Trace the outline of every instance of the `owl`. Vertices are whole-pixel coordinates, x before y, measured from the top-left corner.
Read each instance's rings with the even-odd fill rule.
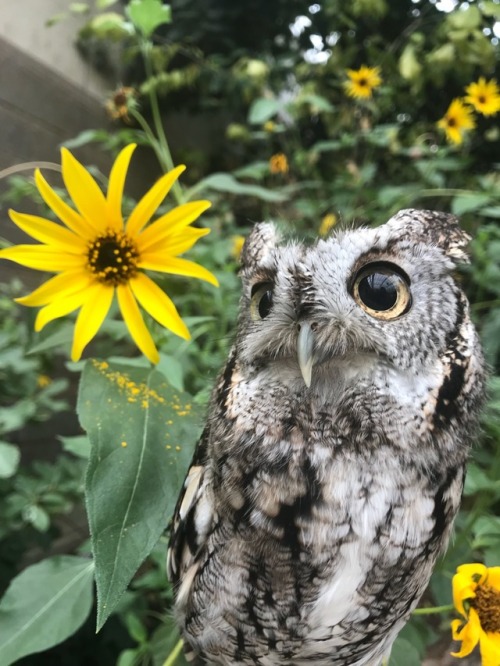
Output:
[[[241,260],[242,294],[235,342],[213,392],[209,414],[174,514],[167,566],[174,589],[174,612],[190,659],[200,664],[282,666],[287,665],[378,666],[388,658],[392,644],[425,590],[437,557],[444,552],[459,507],[469,446],[475,433],[484,391],[484,366],[478,337],[471,321],[467,299],[453,275],[456,263],[467,259],[464,248],[469,240],[454,216],[430,211],[402,210],[381,227],[345,230],[311,245],[281,239],[271,223],[257,224],[244,244]]]

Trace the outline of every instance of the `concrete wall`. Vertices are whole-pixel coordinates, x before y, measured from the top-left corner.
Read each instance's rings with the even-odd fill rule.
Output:
[[[67,10],[72,0],[0,0],[0,37],[19,49],[86,92],[89,97],[99,99],[108,92],[109,84],[95,71],[84,62],[74,45],[78,30],[92,17],[89,13],[74,15]],[[47,23],[60,14],[66,14],[65,18],[48,27]]]

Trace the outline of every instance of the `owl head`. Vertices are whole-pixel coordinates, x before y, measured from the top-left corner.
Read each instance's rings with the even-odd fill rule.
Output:
[[[464,250],[469,240],[454,216],[432,211],[402,210],[379,228],[363,228],[340,231],[309,246],[299,242],[281,240],[275,225],[268,223],[257,224],[245,242],[241,257],[243,286],[237,343],[240,361],[256,368],[279,364],[298,376],[308,386],[333,368],[342,367],[345,373],[355,372],[358,367],[382,363],[402,371],[411,370],[414,374],[433,365],[446,348],[447,341],[454,333],[465,299],[452,274],[457,263],[468,260]]]

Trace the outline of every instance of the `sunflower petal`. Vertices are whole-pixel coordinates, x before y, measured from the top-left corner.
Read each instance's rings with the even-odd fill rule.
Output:
[[[479,640],[480,644],[481,662],[482,666],[499,666],[500,644],[500,632],[483,632]]]
[[[131,236],[135,236],[149,221],[170,190],[172,186],[180,175],[186,168],[184,165],[180,165],[162,176],[141,199],[137,204],[130,216],[126,225],[126,232]]]
[[[63,179],[67,190],[76,207],[89,225],[97,232],[101,232],[105,230],[108,225],[107,205],[104,195],[94,179],[90,174],[67,149],[61,148]]]
[[[158,271],[171,274],[193,277],[206,281],[215,286],[219,286],[217,278],[209,271],[197,263],[181,258],[166,257],[162,254],[157,252],[151,252],[142,254],[139,266],[141,268]]]
[[[38,216],[20,213],[13,210],[9,210],[9,215],[12,221],[21,229],[33,238],[43,243],[65,249],[66,252],[78,254],[82,252],[86,246],[85,240],[80,236],[76,235],[64,227],[49,220]]]
[[[80,214],[68,205],[50,186],[41,173],[39,169],[35,169],[35,181],[37,188],[46,204],[67,227],[79,235],[88,240],[94,237],[95,234],[93,230],[80,215]]]
[[[120,309],[126,325],[134,341],[143,354],[154,364],[159,363],[159,355],[151,335],[147,328],[134,296],[128,284],[117,286],[117,296]]]
[[[470,620],[459,630],[455,620],[452,624],[453,635],[454,639],[462,641],[461,647],[459,651],[451,654],[456,657],[463,657],[469,655],[477,644],[480,638],[482,632],[478,616],[475,610],[471,608],[470,611]]]
[[[194,221],[206,210],[211,206],[211,202],[202,200],[188,203],[178,206],[161,217],[145,229],[138,238],[138,243],[141,250],[144,250],[161,241],[166,237],[178,233]]]
[[[64,299],[74,293],[87,288],[92,280],[86,271],[80,270],[78,271],[66,271],[55,276],[46,281],[39,287],[29,294],[23,297],[14,299],[16,302],[26,306],[42,306],[60,298]]]
[[[65,251],[57,250],[45,245],[19,245],[1,250],[0,251],[0,258],[8,259],[26,267],[51,272],[59,272],[67,270],[73,270],[84,267],[87,260],[85,255],[79,256],[75,254],[69,254]]]
[[[133,143],[128,145],[120,152],[115,161],[111,170],[109,180],[107,196],[108,212],[108,218],[110,225],[113,229],[119,230],[123,229],[122,203],[123,193],[125,181],[131,157],[137,145]]]
[[[140,272],[135,278],[130,280],[130,286],[135,297],[141,306],[157,321],[163,326],[184,339],[190,339],[190,334],[185,324],[181,318],[175,306],[166,293],[147,276]]]
[[[73,361],[78,361],[85,347],[97,333],[109,311],[113,299],[114,289],[101,283],[95,283],[90,287],[86,289],[86,300],[81,309],[77,317],[75,326],[71,357]]]
[[[194,228],[192,229],[188,229],[175,235],[172,237],[165,238],[149,248],[149,252],[153,252],[156,254],[166,257],[175,257],[189,250],[200,238],[209,234],[211,230],[206,228],[202,229]],[[140,255],[144,252],[139,249]]]
[[[58,299],[45,306],[39,311],[35,320],[35,331],[39,332],[44,328],[46,324],[55,319],[66,315],[81,307],[87,299],[87,290],[82,290],[63,299]]]
[[[456,573],[453,577],[452,584],[453,597],[454,605],[458,612],[465,617],[468,617],[464,606],[464,601],[476,597],[476,589],[478,582],[483,582],[486,577],[487,568],[481,563],[473,563],[459,566]]]
[[[488,568],[487,575],[487,584],[491,587],[495,589],[496,591],[500,592],[500,566],[492,567]]]

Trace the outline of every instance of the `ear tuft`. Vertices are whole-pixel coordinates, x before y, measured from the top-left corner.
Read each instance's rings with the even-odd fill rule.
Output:
[[[242,270],[253,268],[262,262],[262,261],[270,251],[276,247],[280,239],[278,231],[274,224],[269,222],[256,223],[251,232],[245,241],[241,252],[240,259]]]
[[[400,211],[387,222],[392,231],[399,232],[401,238],[416,238],[425,243],[434,245],[440,248],[446,256],[456,263],[462,262],[469,263],[469,257],[465,249],[472,238],[459,226],[459,219],[454,215],[437,211],[410,209]]]

